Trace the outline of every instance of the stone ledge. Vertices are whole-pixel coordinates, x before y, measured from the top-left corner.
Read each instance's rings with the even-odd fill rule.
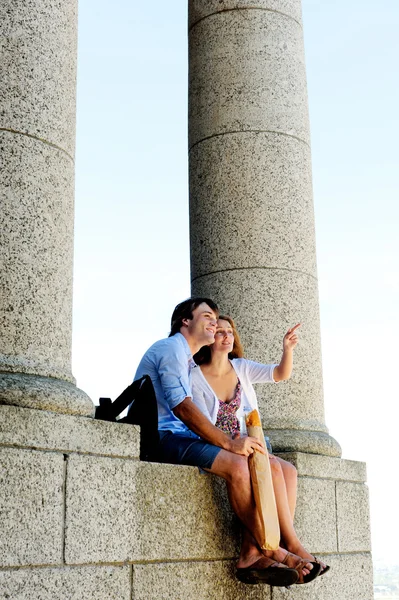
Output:
[[[362,462],[353,461],[332,457],[323,456],[312,454],[293,452],[279,453],[277,455],[294,464],[298,471],[299,476],[315,477],[316,478],[349,481],[362,483],[366,481],[366,464]]]
[[[67,415],[45,411],[0,404],[0,445],[45,450],[49,450],[67,453],[72,452],[138,459],[139,455],[140,432],[138,427],[126,424],[111,423],[90,418]]]

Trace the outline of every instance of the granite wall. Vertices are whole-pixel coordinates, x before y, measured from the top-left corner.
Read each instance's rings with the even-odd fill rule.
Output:
[[[223,482],[212,476],[199,474],[196,468],[139,462],[139,432],[134,426],[96,421],[92,419],[12,406],[0,406],[0,504],[2,508],[0,524],[0,600],[219,600],[300,598],[315,599],[365,600],[372,597],[370,545],[368,529],[368,506],[364,464],[334,458],[300,453],[284,455],[299,468],[299,493],[296,525],[301,537],[311,550],[323,557],[332,567],[329,573],[307,586],[295,586],[290,590],[240,584],[234,577],[234,565],[238,550],[238,524],[229,507]]]

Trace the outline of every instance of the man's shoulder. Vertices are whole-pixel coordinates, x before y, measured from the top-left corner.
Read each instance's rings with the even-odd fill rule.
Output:
[[[156,356],[162,354],[166,352],[174,352],[180,350],[184,352],[184,345],[180,338],[184,336],[176,335],[156,341],[146,352],[144,356]]]

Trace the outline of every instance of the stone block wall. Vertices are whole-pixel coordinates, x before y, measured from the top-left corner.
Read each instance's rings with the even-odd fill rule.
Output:
[[[0,599],[15,600],[181,600],[313,598],[318,599],[362,600],[372,597],[371,563],[364,464],[313,455],[294,453],[285,456],[297,466],[300,477],[296,527],[310,549],[326,558],[332,569],[327,575],[306,586],[296,586],[289,590],[240,584],[234,577],[234,565],[238,550],[238,524],[229,507],[223,481],[208,475],[201,475],[196,468],[139,462],[139,432],[134,426],[94,421],[90,418],[71,416],[12,406],[0,406]]]

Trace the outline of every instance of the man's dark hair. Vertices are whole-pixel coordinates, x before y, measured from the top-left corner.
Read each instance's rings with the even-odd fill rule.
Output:
[[[219,310],[217,304],[209,298],[199,297],[192,297],[178,304],[175,308],[172,315],[171,322],[171,330],[169,336],[170,337],[174,335],[179,332],[182,326],[183,319],[193,319],[193,312],[201,303],[206,303],[213,312],[218,316]]]

